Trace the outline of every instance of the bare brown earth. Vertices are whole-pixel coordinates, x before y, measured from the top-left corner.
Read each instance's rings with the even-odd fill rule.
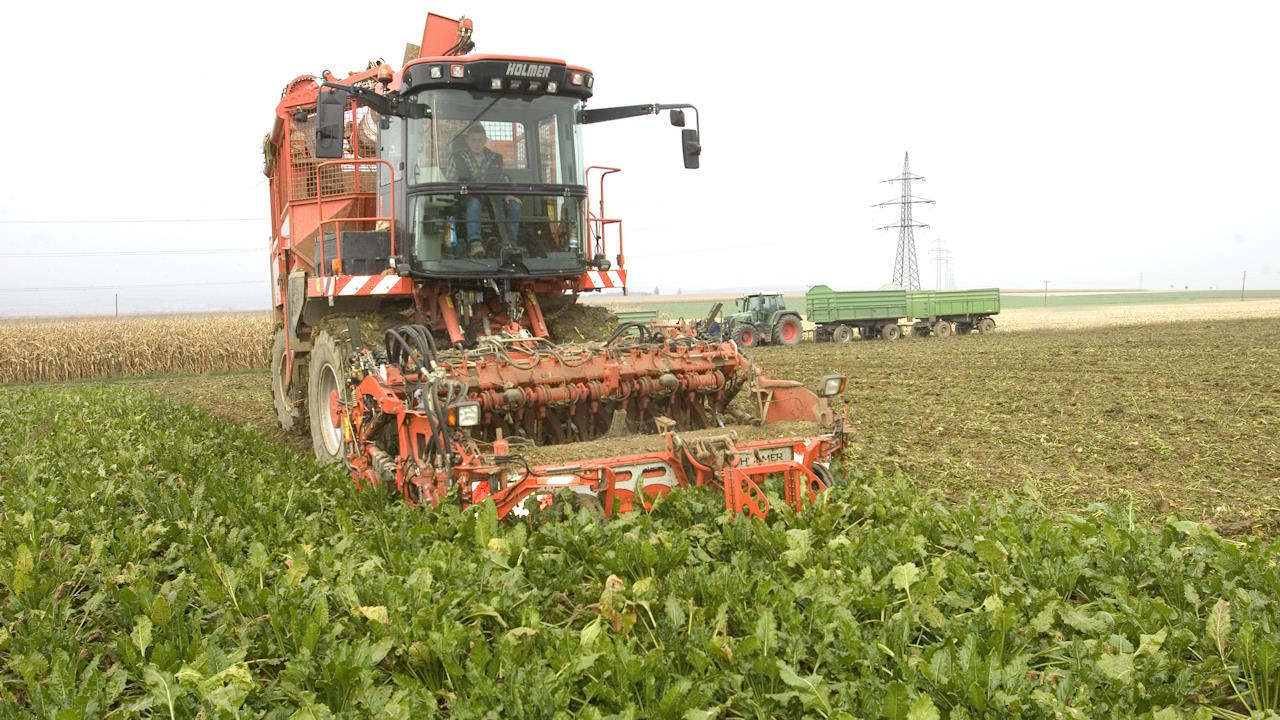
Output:
[[[1132,506],[1139,518],[1172,514],[1210,522],[1226,533],[1274,533],[1280,529],[1280,319],[1266,313],[1260,318],[997,333],[992,335],[831,344],[806,343],[796,348],[760,348],[751,353],[773,375],[812,383],[828,372],[843,372],[850,379],[846,394],[853,427],[844,466],[867,475],[900,473],[912,483],[943,488],[954,497],[1031,491],[1056,510],[1070,511],[1100,500]],[[309,440],[283,434],[276,425],[266,372],[254,372],[123,381],[252,427],[302,452],[309,452]],[[538,461],[556,462],[637,451],[653,446],[657,437],[605,439],[592,446],[549,448]],[[1017,327],[1017,315],[1009,313],[1001,323]]]

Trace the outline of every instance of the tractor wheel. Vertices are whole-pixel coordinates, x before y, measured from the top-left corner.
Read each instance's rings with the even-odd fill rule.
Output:
[[[933,327],[933,333],[938,337],[942,338],[949,337],[952,333],[953,329],[951,323],[945,320],[938,320]]]
[[[887,341],[895,341],[901,338],[902,332],[901,327],[895,323],[884,325],[881,330],[881,337]]]
[[[977,328],[980,333],[985,335],[994,332],[996,325],[994,320],[989,317],[984,317],[979,322]]]
[[[751,348],[757,345],[758,339],[757,334],[753,326],[746,324],[740,324],[733,329],[732,334],[732,339],[739,347],[746,348]]]
[[[284,388],[285,354],[286,341],[284,328],[276,332],[273,342],[271,360],[272,390],[274,403],[280,425],[286,431],[306,435],[308,422],[305,400],[298,396],[305,397],[304,393],[289,392]],[[291,379],[294,389],[305,383],[305,378],[295,370]]]
[[[337,462],[343,459],[345,452],[342,429],[339,423],[336,403],[347,394],[345,378],[346,350],[326,331],[321,331],[316,335],[310,357],[308,372],[308,406],[313,449],[318,463],[323,465]]]
[[[802,329],[800,321],[797,317],[789,315],[782,318],[775,327],[773,333],[775,340],[784,346],[794,346],[800,343],[802,336]]]
[[[841,324],[836,326],[831,333],[831,337],[834,342],[844,343],[850,341],[853,337],[853,331],[849,326]]]

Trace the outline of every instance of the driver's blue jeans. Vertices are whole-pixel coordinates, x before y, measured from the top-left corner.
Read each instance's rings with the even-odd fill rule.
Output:
[[[479,197],[468,197],[464,202],[465,210],[467,241],[472,242],[481,240],[481,225],[483,206],[483,200]],[[508,242],[511,246],[517,245],[516,241],[522,214],[522,208],[520,203],[512,201],[504,201],[504,207],[506,219]]]

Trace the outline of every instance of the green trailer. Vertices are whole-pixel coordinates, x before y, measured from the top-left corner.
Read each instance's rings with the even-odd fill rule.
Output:
[[[907,294],[904,290],[855,291],[835,291],[824,285],[816,285],[806,293],[806,320],[815,323],[814,338],[818,341],[846,342],[853,339],[855,330],[858,337],[866,340],[877,338],[896,341],[902,334],[901,319],[909,316]]]
[[[953,333],[964,335],[976,330],[984,334],[995,331],[995,322],[992,316],[1000,312],[1000,292],[995,288],[959,291],[911,291],[906,293],[908,308],[906,316],[912,319],[911,331],[914,336],[924,337],[932,334],[942,338]]]
[[[638,323],[646,326],[653,320],[657,319],[658,315],[658,311],[654,310],[630,310],[618,311],[614,310],[613,314],[618,324],[629,323]]]

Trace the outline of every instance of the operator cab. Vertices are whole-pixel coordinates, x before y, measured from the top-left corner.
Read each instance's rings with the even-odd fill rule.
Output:
[[[750,312],[770,312],[781,309],[786,309],[782,299],[781,293],[765,293],[745,296],[741,301],[743,309]]]
[[[381,154],[396,174],[397,236],[403,237],[410,273],[427,277],[576,276],[587,270],[586,190],[581,135],[581,111],[591,94],[592,76],[585,70],[569,67],[561,61],[475,56],[468,58],[424,58],[405,67],[400,95],[431,109],[428,118],[387,117],[380,126]],[[379,193],[391,194],[390,169],[382,166]]]

